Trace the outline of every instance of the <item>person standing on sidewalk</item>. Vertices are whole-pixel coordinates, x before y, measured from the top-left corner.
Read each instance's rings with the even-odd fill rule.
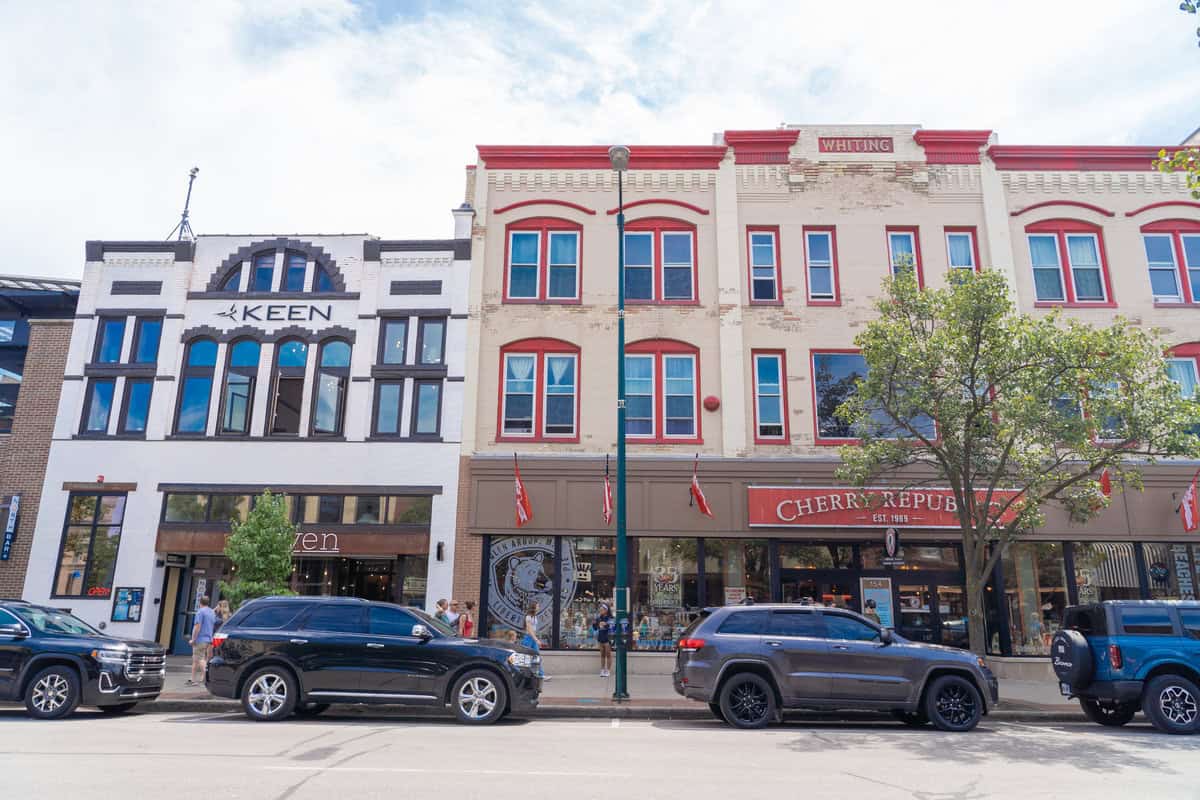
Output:
[[[613,619],[608,605],[602,603],[592,626],[596,632],[596,639],[600,652],[600,677],[609,677],[613,657],[611,641],[611,634]]]
[[[525,619],[524,618],[525,632],[522,641],[522,645],[535,651],[540,657],[540,640],[537,634],[537,618],[539,611],[539,604],[535,601],[530,601],[527,607]],[[549,677],[545,675],[543,667],[539,666],[539,676],[544,680],[549,680]]]
[[[199,608],[196,614],[192,633],[189,643],[192,648],[192,665],[191,676],[185,685],[196,686],[203,680],[206,667],[211,654],[212,644],[215,627],[216,615],[210,607],[210,596],[204,595],[199,598]],[[200,677],[197,681],[198,672]]]
[[[474,622],[473,618],[474,608],[474,602],[469,600],[464,602],[464,610],[459,619],[459,627],[460,635],[464,638],[471,638],[474,633]]]
[[[444,598],[438,600],[435,605],[436,611],[435,609],[434,618],[450,626],[450,621],[448,615],[448,601]]]
[[[229,603],[227,599],[222,599],[217,602],[215,612],[217,620],[215,630],[219,630],[223,625],[233,614]]]

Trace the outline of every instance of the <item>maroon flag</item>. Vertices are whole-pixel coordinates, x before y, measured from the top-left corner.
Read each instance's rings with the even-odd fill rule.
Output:
[[[694,464],[690,490],[690,495],[698,507],[701,513],[711,518],[715,517],[699,484],[697,472],[698,468],[698,453],[697,455]]]
[[[532,520],[532,509],[530,500],[520,475],[516,454],[514,452],[515,494],[515,515],[516,525],[519,529]]]
[[[1199,472],[1194,475],[1178,510],[1185,532],[1193,532],[1200,528],[1200,500],[1197,493],[1197,477]]]
[[[1105,497],[1111,497],[1112,491],[1112,484],[1110,474],[1108,468],[1104,468],[1099,479],[1100,490]]]

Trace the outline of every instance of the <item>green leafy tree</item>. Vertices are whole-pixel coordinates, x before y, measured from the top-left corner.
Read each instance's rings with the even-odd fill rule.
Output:
[[[1181,172],[1186,175],[1188,189],[1194,199],[1200,200],[1200,149],[1193,147],[1182,149],[1170,155],[1165,149],[1160,150],[1154,165],[1159,171],[1168,173]],[[1181,0],[1179,10],[1195,16],[1200,10],[1200,0]],[[1200,28],[1197,28],[1196,34],[1200,44]]]
[[[964,550],[970,644],[977,653],[985,649],[984,585],[1008,543],[1044,522],[1043,508],[1052,504],[1066,509],[1074,522],[1087,522],[1109,505],[1099,480],[1106,469],[1114,486],[1141,488],[1139,466],[1164,456],[1200,456],[1200,440],[1189,431],[1200,422],[1200,403],[1183,397],[1165,369],[1164,347],[1155,334],[1118,318],[1109,327],[1097,328],[1053,314],[1037,317],[1016,314],[1002,274],[989,270],[956,276],[947,289],[920,289],[908,272],[885,282],[885,295],[877,304],[878,315],[856,339],[869,370],[837,413],[860,438],[861,444],[843,447],[840,478],[861,487],[886,474],[906,486],[949,485],[954,497]]]
[[[290,520],[284,496],[266,491],[260,496],[244,522],[232,521],[232,534],[226,542],[225,554],[232,561],[235,578],[233,584],[223,588],[223,595],[235,608],[248,599],[265,596],[293,594],[289,588],[296,527]]]

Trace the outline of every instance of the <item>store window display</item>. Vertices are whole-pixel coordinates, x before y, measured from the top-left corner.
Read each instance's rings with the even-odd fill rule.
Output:
[[[1061,543],[1055,542],[1018,542],[1010,545],[1003,558],[1003,567],[1005,579],[1005,601],[1014,655],[1048,655],[1051,638],[1061,625],[1064,608],[1067,604],[1067,582]]]
[[[1139,573],[1133,542],[1085,543],[1075,542],[1073,546],[1075,577],[1079,605],[1114,600],[1141,599]]]
[[[563,537],[562,542],[564,553],[569,552],[574,563],[576,579],[574,596],[562,602],[560,616],[560,647],[566,649],[598,649],[597,632],[592,626],[600,610],[600,604],[606,604],[611,610],[613,603],[615,580],[615,539],[611,537]]]
[[[769,563],[767,541],[760,539],[705,539],[705,574],[706,602],[710,605],[730,605],[743,602],[747,597],[759,602],[769,601],[770,595]]]
[[[631,563],[636,565],[632,583],[632,605],[631,622],[634,649],[668,651],[673,650],[680,635],[689,623],[699,612],[699,586],[697,564],[697,539],[638,538],[631,541]]]
[[[1144,543],[1143,548],[1151,597],[1157,600],[1196,600],[1197,580],[1200,576],[1196,569],[1200,564],[1196,557],[1200,555],[1200,547],[1186,544]]]

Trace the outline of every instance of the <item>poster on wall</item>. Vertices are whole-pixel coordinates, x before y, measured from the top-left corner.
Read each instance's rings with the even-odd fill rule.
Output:
[[[663,564],[654,568],[651,574],[650,605],[655,608],[676,608],[682,606],[682,584],[680,567],[676,564]]]
[[[864,577],[860,579],[860,592],[863,615],[872,618],[871,612],[872,606],[880,624],[886,628],[895,628],[895,622],[893,604],[892,582],[890,578]]]
[[[141,618],[144,595],[144,587],[119,587],[115,590],[111,621],[116,622],[140,622]]]
[[[490,571],[488,586],[488,613],[493,623],[519,632],[524,631],[526,611],[532,603],[537,603],[536,627],[539,637],[548,638],[552,627],[554,586],[558,582],[561,606],[567,606],[574,597],[577,585],[577,573],[574,548],[568,545],[562,548],[561,561],[555,570],[555,539],[549,536],[518,536],[493,539],[489,553]]]

